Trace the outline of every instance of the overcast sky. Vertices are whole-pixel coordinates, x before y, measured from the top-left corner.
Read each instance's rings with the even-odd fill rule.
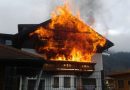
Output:
[[[81,12],[81,16],[85,22],[89,22],[87,23],[91,25],[91,19],[89,21],[89,17],[94,19],[94,23],[92,25],[96,30],[96,31],[100,33],[112,41],[115,45],[111,50],[118,51],[125,51],[130,52],[130,9],[130,0],[75,0],[71,0],[71,4],[73,5],[73,10],[78,8]],[[50,18],[50,14],[56,6],[62,3],[61,0],[0,0],[0,33],[4,33],[13,34],[17,33],[17,25],[20,24],[37,24],[45,21]],[[75,5],[74,6],[74,1],[75,1]]]

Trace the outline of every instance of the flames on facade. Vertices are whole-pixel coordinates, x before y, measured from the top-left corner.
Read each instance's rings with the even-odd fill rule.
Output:
[[[66,2],[63,6],[60,6],[56,8],[52,14],[52,18],[49,24],[48,25],[39,27],[39,28],[30,34],[30,37],[37,37],[38,40],[44,44],[40,45],[37,45],[36,47],[36,51],[44,55],[45,58],[51,60],[60,60],[68,61],[87,62],[91,62],[92,55],[93,56],[96,52],[98,47],[102,47],[104,46],[106,41],[105,38],[104,38],[95,32],[91,27],[87,25],[82,21],[81,20],[79,14],[77,16],[73,16],[69,6]]]

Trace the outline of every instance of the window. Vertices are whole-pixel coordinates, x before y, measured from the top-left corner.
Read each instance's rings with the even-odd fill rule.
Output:
[[[70,77],[64,77],[64,88],[70,88]]]
[[[59,77],[54,77],[53,88],[59,88]]]
[[[130,81],[128,81],[128,85],[130,85]]]
[[[77,85],[75,84],[77,84],[77,80],[78,79],[74,78],[74,87],[75,89]]]
[[[1,38],[0,39],[0,44],[5,44],[5,40]]]
[[[12,41],[10,40],[5,40],[5,44],[8,45],[12,45]]]
[[[118,80],[118,88],[124,88],[124,81],[122,80]]]

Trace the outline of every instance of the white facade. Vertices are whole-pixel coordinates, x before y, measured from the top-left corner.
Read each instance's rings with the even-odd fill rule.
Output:
[[[98,53],[94,55],[92,59],[96,64],[95,66],[95,70],[92,74],[92,75],[88,77],[90,78],[96,78],[96,90],[102,90],[102,83],[101,76],[101,72],[103,69],[102,55],[101,53]]]
[[[42,90],[78,90],[79,86],[83,86],[82,87],[80,90],[84,90],[85,89],[81,89],[84,87],[89,89],[86,90],[94,90],[92,89],[90,88],[93,87],[95,88],[95,90],[102,90],[102,83],[101,76],[101,72],[103,69],[102,58],[102,54],[100,53],[98,53],[94,55],[92,59],[93,60],[91,61],[96,63],[95,67],[95,71],[89,76],[83,76],[79,75],[81,76],[72,75],[66,74],[68,75],[44,75],[44,72],[43,72],[41,80],[44,80],[44,89],[39,89]],[[21,87],[20,90],[28,90],[28,81],[32,79],[34,80],[38,79],[35,77],[28,77],[24,78],[24,82],[22,79],[22,83],[24,83],[20,85],[22,85]],[[82,80],[84,79],[93,79],[95,80],[95,84],[97,85],[91,85],[89,82],[89,85],[83,85]],[[64,85],[65,81],[64,83],[64,77],[70,77],[70,86],[69,88],[65,88]],[[55,87],[54,86],[54,77],[58,77],[59,79],[59,86]],[[34,50],[30,49],[22,49],[22,50],[30,52],[34,54],[35,53],[37,53]],[[23,87],[25,88],[21,89]],[[76,88],[75,86],[76,83]]]

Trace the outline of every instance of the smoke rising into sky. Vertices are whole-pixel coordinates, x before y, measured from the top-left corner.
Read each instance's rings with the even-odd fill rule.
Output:
[[[81,13],[81,16],[86,23],[93,26],[96,30],[98,32],[105,36],[113,42],[114,42],[115,46],[112,49],[112,50],[117,51],[128,51],[129,53],[130,49],[129,45],[130,43],[129,41],[130,37],[130,32],[129,27],[130,29],[130,14],[129,10],[130,6],[130,1],[128,0],[69,0],[71,5],[72,5],[72,10],[79,9]],[[13,34],[17,33],[17,25],[20,24],[37,24],[45,21],[49,19],[50,17],[50,15],[53,10],[57,5],[62,4],[62,0],[0,0],[0,33],[6,33]]]

